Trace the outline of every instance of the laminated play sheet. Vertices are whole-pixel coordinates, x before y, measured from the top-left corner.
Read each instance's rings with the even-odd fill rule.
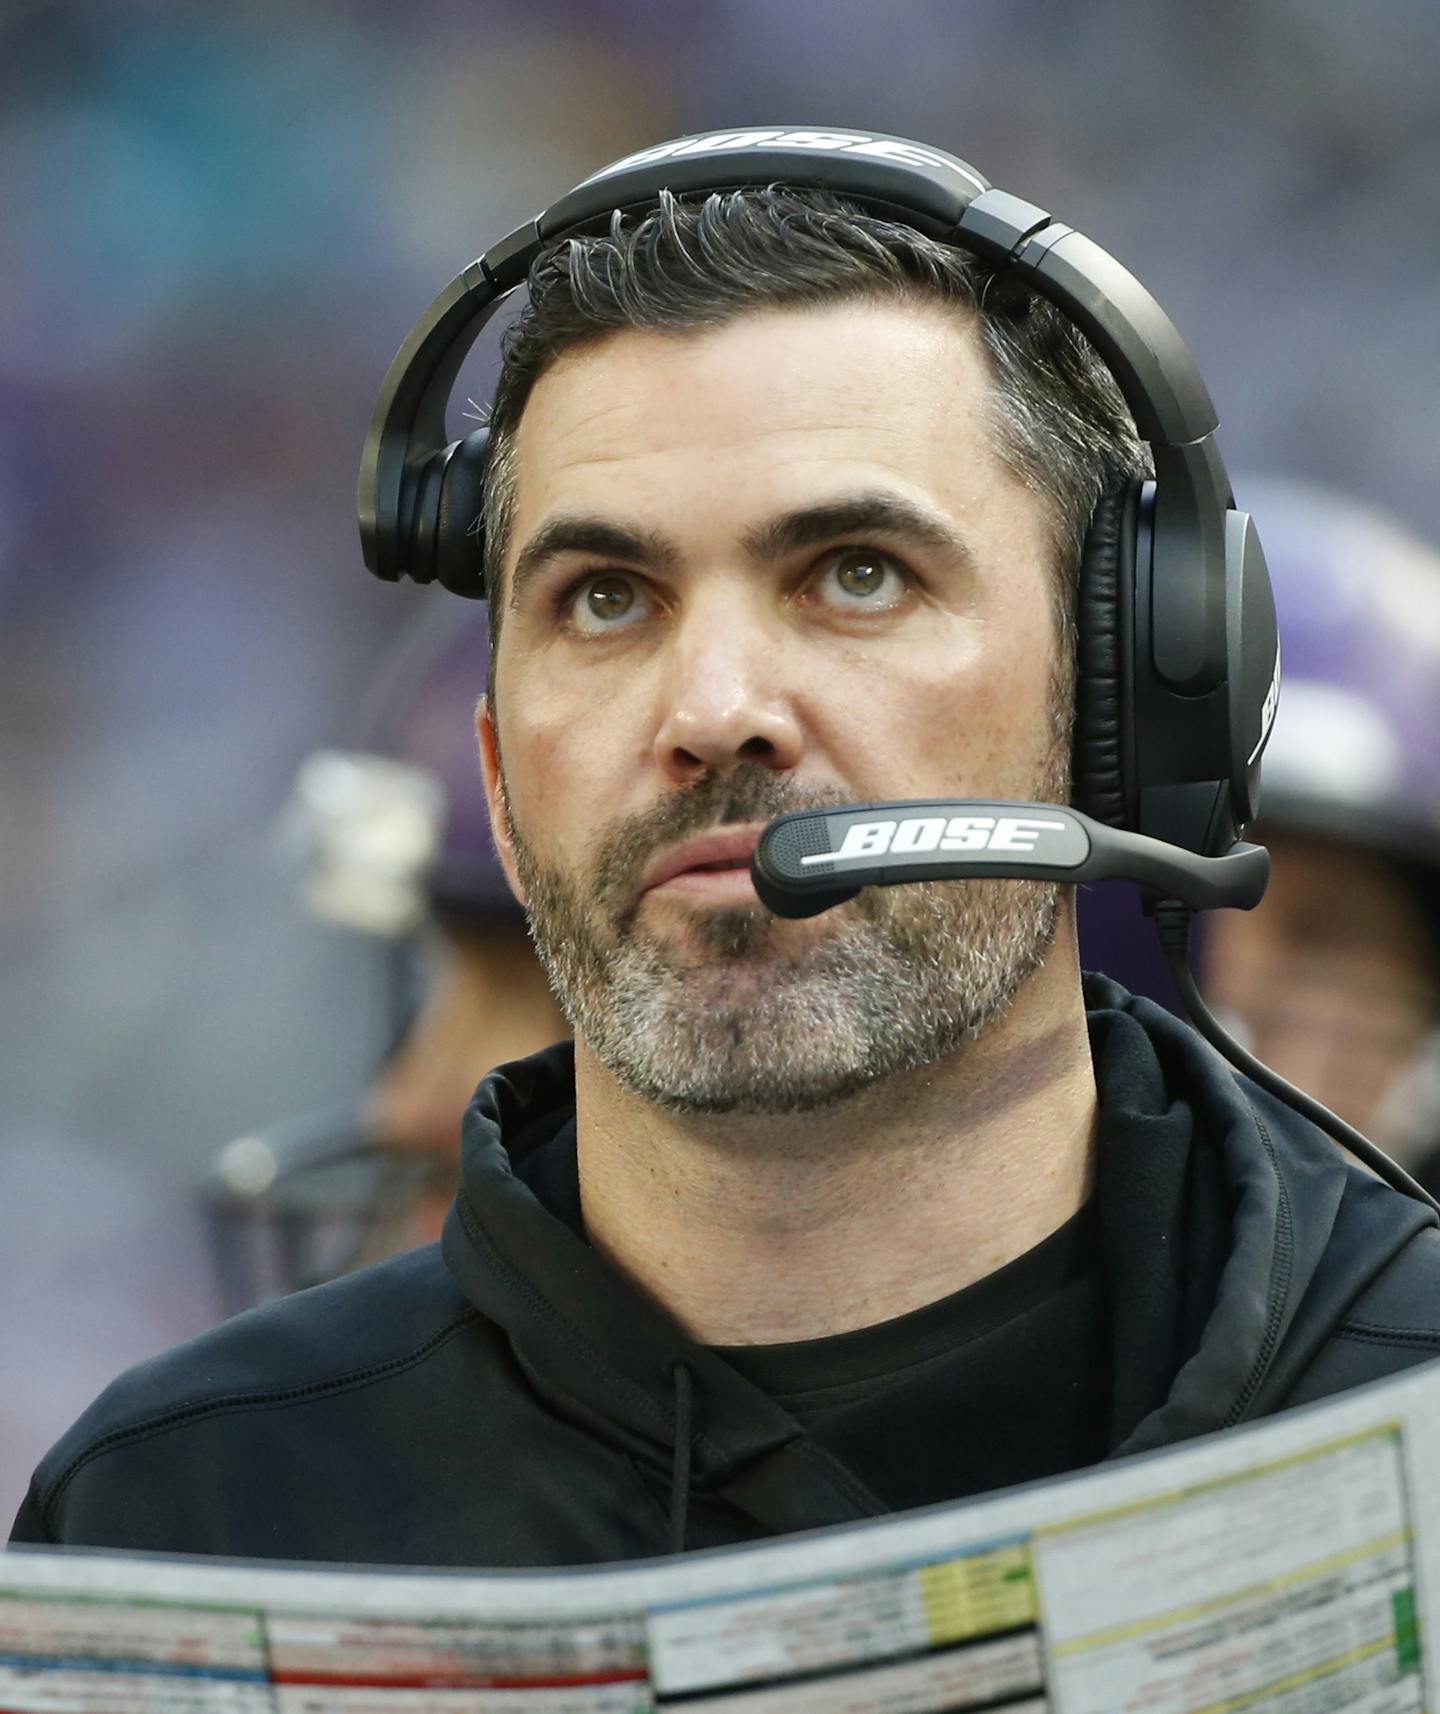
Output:
[[[1422,1642],[1440,1617],[1440,1483],[1432,1474],[1440,1438],[1440,1363],[1323,1403],[1172,1450],[965,1503],[730,1551],[566,1572],[458,1574],[15,1548],[0,1555],[0,1714],[629,1714],[676,1707],[702,1714],[886,1714],[1003,1709],[1019,1714],[1329,1714],[1405,1714],[1439,1705]]]

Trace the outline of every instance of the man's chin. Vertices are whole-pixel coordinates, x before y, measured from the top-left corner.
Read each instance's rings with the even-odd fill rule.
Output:
[[[791,969],[804,951],[829,937],[829,925],[821,926],[818,919],[797,923],[778,918],[760,905],[751,892],[750,901],[721,906],[675,906],[677,900],[660,903],[644,925],[643,937],[672,967],[689,973]]]

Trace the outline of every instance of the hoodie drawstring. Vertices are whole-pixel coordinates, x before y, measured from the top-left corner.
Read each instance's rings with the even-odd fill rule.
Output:
[[[682,1362],[674,1365],[671,1373],[675,1391],[675,1432],[670,1504],[671,1542],[669,1551],[676,1553],[684,1552],[690,1487],[693,1402],[693,1379],[689,1367]]]

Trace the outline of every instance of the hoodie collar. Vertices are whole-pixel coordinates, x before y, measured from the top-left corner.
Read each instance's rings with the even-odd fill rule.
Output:
[[[466,1297],[507,1333],[516,1359],[555,1409],[644,1463],[670,1472],[677,1462],[677,1432],[686,1428],[694,1487],[731,1501],[773,1531],[790,1531],[875,1515],[887,1509],[845,1466],[810,1441],[790,1414],[711,1351],[696,1343],[540,1202],[514,1172],[513,1164],[574,1116],[573,1048],[567,1042],[499,1069],[483,1082],[465,1118],[460,1192],[445,1225],[442,1244],[446,1264]],[[693,1399],[677,1384],[676,1367],[684,1367]]]

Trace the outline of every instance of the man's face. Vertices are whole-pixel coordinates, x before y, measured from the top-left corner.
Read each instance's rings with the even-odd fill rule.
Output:
[[[875,890],[808,922],[780,921],[761,908],[748,879],[748,854],[765,822],[784,810],[853,801],[947,795],[1063,800],[1068,790],[1065,675],[1058,677],[1048,510],[1003,465],[989,444],[990,381],[974,329],[938,306],[862,303],[758,313],[695,335],[622,332],[560,358],[536,384],[518,430],[514,526],[508,546],[492,714],[482,712],[482,750],[501,849],[529,907],[537,943],[579,1037],[627,1088],[684,1111],[796,1111],[821,1105],[955,1051],[1006,1007],[1054,940],[1057,893],[1035,882],[969,881]]]

